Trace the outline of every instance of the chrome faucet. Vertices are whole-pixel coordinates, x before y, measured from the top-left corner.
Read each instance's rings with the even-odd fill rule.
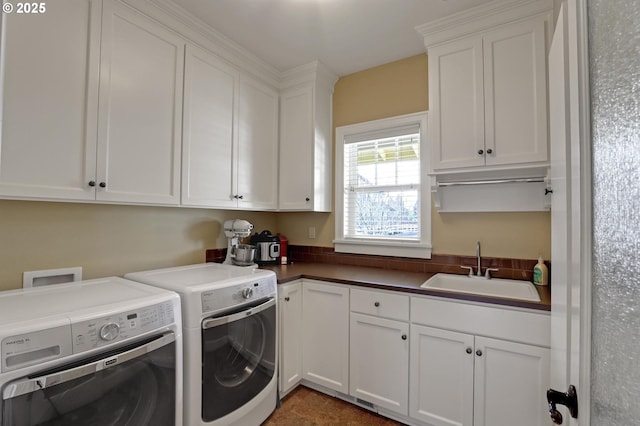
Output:
[[[476,247],[477,267],[477,271],[476,276],[480,277],[482,276],[481,269],[481,246],[479,241],[478,240]]]
[[[472,266],[461,266],[461,268],[469,270],[468,277],[478,277],[482,278],[483,276],[481,269],[481,246],[479,240],[476,246],[477,268],[476,274],[474,275]],[[491,279],[491,272],[499,270],[496,268],[486,268],[484,276],[485,279]]]

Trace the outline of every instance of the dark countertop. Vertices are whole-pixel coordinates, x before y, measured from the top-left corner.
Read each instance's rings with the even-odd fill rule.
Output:
[[[551,311],[551,292],[549,286],[535,286],[540,297],[540,302],[525,301],[521,300],[451,292],[420,288],[421,284],[435,274],[431,273],[409,272],[369,267],[334,264],[298,262],[290,265],[265,265],[260,268],[272,270],[276,273],[279,285],[302,278],[318,280],[379,289],[400,291],[410,293],[477,302],[533,309],[547,311]]]

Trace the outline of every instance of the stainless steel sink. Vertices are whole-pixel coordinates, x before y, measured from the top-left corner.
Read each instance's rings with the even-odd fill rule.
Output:
[[[461,293],[474,294],[539,302],[540,298],[533,284],[527,281],[494,278],[488,279],[481,277],[470,277],[466,275],[458,275],[454,274],[438,273],[421,285],[422,288],[429,289]]]

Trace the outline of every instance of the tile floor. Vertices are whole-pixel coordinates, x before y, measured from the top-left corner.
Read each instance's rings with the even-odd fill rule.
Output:
[[[398,426],[403,424],[386,418],[352,404],[305,387],[299,386],[282,400],[282,404],[261,426],[356,426],[360,425],[375,426]]]

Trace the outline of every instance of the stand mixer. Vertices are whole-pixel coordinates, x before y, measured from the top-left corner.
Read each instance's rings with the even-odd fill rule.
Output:
[[[250,236],[253,226],[250,222],[240,219],[232,219],[224,222],[224,232],[228,239],[228,245],[226,257],[223,264],[227,264],[247,266],[252,265],[256,247],[243,244],[240,244],[240,239]]]

